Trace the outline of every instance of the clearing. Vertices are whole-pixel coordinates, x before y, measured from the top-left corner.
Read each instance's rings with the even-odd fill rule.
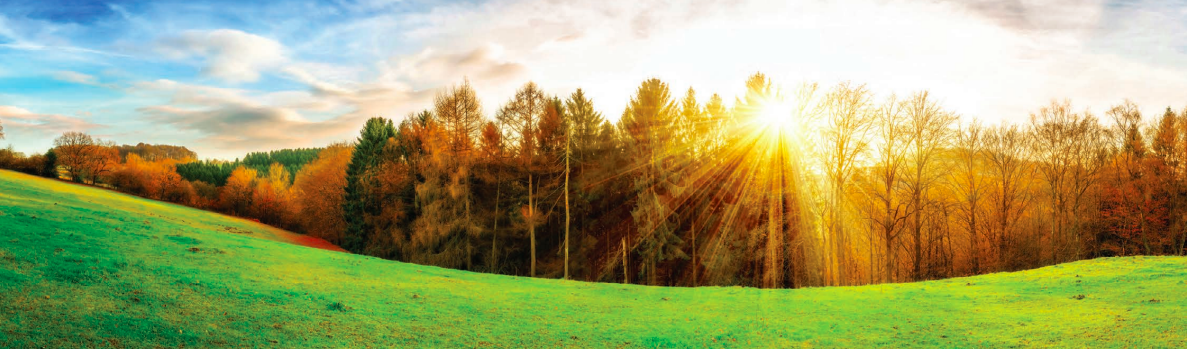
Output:
[[[1187,257],[1138,257],[1089,260],[1026,271],[918,283],[788,290],[763,290],[734,287],[672,288],[535,279],[465,272],[396,262],[326,250],[337,248],[323,241],[223,215],[0,170],[0,347],[96,347],[101,348],[182,347],[505,347],[742,347],[1187,347]]]

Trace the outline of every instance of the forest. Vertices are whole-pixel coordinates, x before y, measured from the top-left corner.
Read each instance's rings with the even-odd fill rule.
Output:
[[[827,87],[808,82],[785,88],[758,72],[745,80],[745,94],[733,98],[676,89],[655,77],[640,83],[617,119],[600,113],[581,89],[556,97],[530,81],[495,108],[487,110],[468,80],[438,92],[431,106],[401,118],[375,117],[366,121],[357,138],[320,148],[288,149],[248,154],[240,161],[202,160],[186,147],[171,145],[120,145],[80,132],[64,132],[45,154],[22,155],[11,148],[0,150],[0,168],[116,189],[130,194],[226,213],[325,239],[354,253],[413,263],[480,272],[548,278],[674,286],[738,286],[788,288],[915,281],[1019,270],[1106,256],[1187,255],[1187,109],[1145,116],[1127,99],[1098,116],[1063,99],[1035,108],[1025,122],[987,125],[942,106],[941,99],[926,90],[902,96],[874,94],[866,85],[846,82]]]

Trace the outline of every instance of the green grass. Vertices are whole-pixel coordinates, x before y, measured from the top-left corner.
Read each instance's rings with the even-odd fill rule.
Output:
[[[742,347],[1187,347],[1187,258],[1147,257],[1090,260],[1022,272],[907,284],[791,290],[760,290],[734,287],[666,288],[535,279],[479,274],[388,261],[290,244],[289,233],[235,218],[0,170],[0,347],[100,348],[181,347],[375,347]]]

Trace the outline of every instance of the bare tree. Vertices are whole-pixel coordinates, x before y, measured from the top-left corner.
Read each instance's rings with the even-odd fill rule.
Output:
[[[871,202],[866,209],[866,215],[873,221],[875,238],[881,244],[883,265],[882,281],[896,281],[897,267],[897,242],[907,218],[907,208],[900,195],[906,153],[904,124],[902,108],[903,104],[894,96],[890,96],[877,110],[874,122],[877,140],[873,145],[873,163],[870,169],[869,187],[865,192]],[[871,255],[877,245],[870,243]],[[876,264],[873,257],[870,257],[871,268]],[[871,270],[871,275],[876,274]]]
[[[475,199],[471,189],[470,174],[474,159],[475,140],[484,124],[481,103],[467,79],[461,85],[452,87],[437,94],[434,101],[434,116],[439,120],[445,135],[445,143],[451,156],[442,160],[449,179],[446,184],[453,188],[447,191],[448,200],[453,201],[462,208],[462,217],[456,217],[450,220],[459,226],[465,227],[465,231],[470,232],[465,237],[466,250],[471,250],[472,242],[482,231],[471,216],[472,210],[471,206]],[[467,258],[467,268],[470,264],[470,258]]]
[[[1032,141],[1031,151],[1035,158],[1038,169],[1046,185],[1051,227],[1049,238],[1051,250],[1050,262],[1055,263],[1071,260],[1080,256],[1083,247],[1077,233],[1080,209],[1083,205],[1086,192],[1096,181],[1097,174],[1104,164],[1103,130],[1096,119],[1089,112],[1075,113],[1069,101],[1054,101],[1030,116]]]
[[[983,217],[981,216],[983,202],[988,183],[984,169],[984,164],[986,135],[983,127],[975,121],[960,128],[955,137],[956,162],[949,178],[958,201],[957,205],[958,219],[964,224],[968,239],[968,252],[973,275],[981,273],[980,243]]]
[[[529,229],[531,257],[530,275],[535,277],[536,257],[535,225],[541,220],[535,206],[533,175],[536,159],[537,147],[535,142],[539,122],[542,118],[548,105],[549,101],[535,83],[529,82],[519,89],[513,99],[506,104],[499,113],[497,117],[500,123],[513,133],[513,137],[518,143],[515,150],[527,174],[528,183],[527,187],[528,193],[527,198],[528,204],[524,212],[524,218]]]
[[[823,142],[822,155],[824,168],[830,189],[828,222],[833,251],[830,262],[835,272],[834,284],[848,284],[853,264],[847,251],[851,248],[846,231],[845,213],[847,186],[857,168],[858,161],[868,150],[874,117],[872,98],[872,93],[863,85],[853,86],[848,83],[842,83],[831,90],[826,98],[823,116],[824,128],[822,134]]]
[[[1026,134],[1015,125],[994,127],[985,136],[985,155],[992,178],[990,196],[994,226],[990,237],[997,259],[997,269],[1007,268],[1010,239],[1014,238],[1014,228],[1031,202],[1030,187],[1032,170],[1027,164],[1028,149]]]
[[[940,151],[948,146],[951,140],[951,126],[957,119],[956,115],[942,109],[934,100],[930,99],[928,92],[924,91],[915,94],[904,102],[903,111],[905,115],[905,131],[907,135],[907,168],[905,182],[911,198],[911,210],[913,218],[912,231],[914,239],[913,244],[913,277],[917,280],[923,277],[921,273],[923,247],[923,215],[925,211],[926,199],[931,189],[944,172],[936,167],[944,165],[936,159]]]
[[[1151,253],[1147,211],[1143,205],[1151,199],[1151,187],[1142,184],[1143,159],[1147,154],[1146,144],[1140,129],[1142,125],[1142,116],[1136,104],[1129,100],[1125,100],[1122,104],[1113,107],[1105,113],[1114,121],[1112,150],[1116,155],[1118,168],[1113,179],[1119,187],[1126,188],[1131,192],[1124,193],[1116,204],[1123,207],[1118,211],[1127,213],[1120,216],[1123,221],[1121,224],[1135,229],[1141,244],[1141,249],[1147,254]]]

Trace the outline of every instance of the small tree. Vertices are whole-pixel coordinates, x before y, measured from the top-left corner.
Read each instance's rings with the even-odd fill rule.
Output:
[[[58,156],[58,161],[66,170],[70,179],[76,182],[81,182],[88,162],[87,153],[89,148],[94,145],[94,140],[91,136],[81,132],[71,131],[64,133],[54,140],[55,150]]]
[[[55,179],[59,178],[58,167],[58,159],[57,154],[54,149],[49,149],[46,153],[44,157],[44,162],[41,171],[42,176]]]

